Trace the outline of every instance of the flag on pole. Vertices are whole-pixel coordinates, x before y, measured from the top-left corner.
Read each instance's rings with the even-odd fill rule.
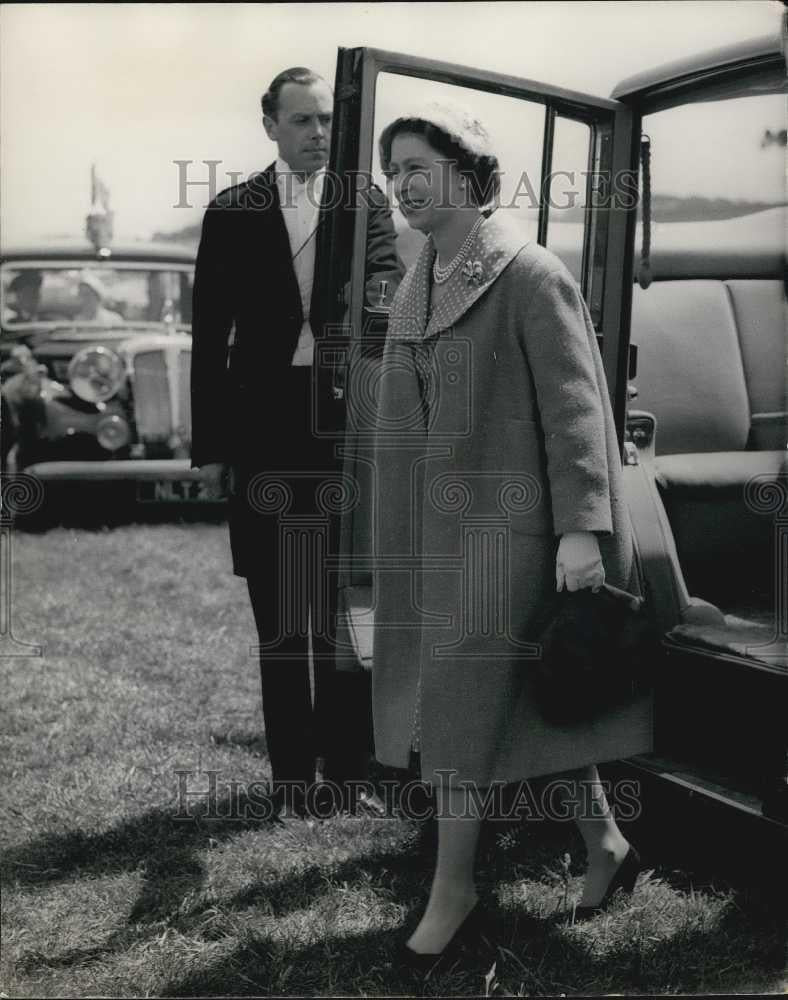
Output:
[[[91,207],[86,219],[86,234],[93,244],[100,255],[109,255],[107,248],[112,239],[113,223],[113,214],[110,208],[110,191],[106,183],[99,177],[94,162],[91,166]]]
[[[96,210],[100,206],[106,212],[110,212],[110,193],[109,188],[105,182],[99,177],[94,162],[91,166],[91,202],[92,210]]]

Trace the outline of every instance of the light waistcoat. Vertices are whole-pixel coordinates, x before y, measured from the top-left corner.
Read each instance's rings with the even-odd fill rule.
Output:
[[[314,351],[314,337],[309,320],[310,305],[314,280],[316,235],[325,174],[325,167],[303,182],[282,159],[277,158],[275,170],[281,208],[289,239],[294,269],[300,292],[304,319],[292,361],[293,366],[312,366]]]

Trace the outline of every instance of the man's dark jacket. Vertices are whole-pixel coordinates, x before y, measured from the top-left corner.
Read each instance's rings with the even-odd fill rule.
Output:
[[[192,392],[192,466],[222,462],[244,471],[246,477],[278,463],[287,449],[287,429],[281,417],[287,412],[288,374],[303,322],[301,297],[291,258],[291,251],[273,166],[220,193],[206,209],[197,259],[193,297]],[[367,289],[386,278],[392,295],[404,271],[395,247],[395,231],[384,193],[374,187],[363,193],[369,200],[366,281]],[[323,336],[325,323],[320,300],[320,236],[318,232],[314,287],[309,320],[317,342]],[[230,505],[230,524],[234,555],[243,549],[249,520],[236,518]],[[332,408],[330,381],[321,380],[318,405]],[[353,209],[344,197],[344,232],[352,232]],[[246,573],[235,556],[235,572]],[[321,210],[321,227],[326,214]]]

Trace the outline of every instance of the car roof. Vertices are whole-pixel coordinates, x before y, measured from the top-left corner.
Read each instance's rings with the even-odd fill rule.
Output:
[[[715,49],[705,51],[651,68],[629,77],[618,83],[611,93],[611,99],[630,101],[662,89],[668,84],[674,84],[679,81],[698,83],[714,71],[725,70],[733,71],[739,66],[743,69],[764,63],[785,61],[780,35],[767,35]]]
[[[11,244],[4,244],[0,253],[0,259],[4,262],[32,260],[97,260],[105,262],[118,261],[141,261],[182,263],[191,264],[195,259],[195,250],[191,246],[164,241],[113,242],[109,247],[110,252],[108,256],[99,255],[92,244],[87,240],[65,239],[52,239],[54,240]]]

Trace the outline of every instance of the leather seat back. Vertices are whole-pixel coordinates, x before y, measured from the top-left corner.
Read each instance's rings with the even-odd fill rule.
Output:
[[[634,288],[632,319],[632,342],[638,346],[638,408],[654,413],[659,427],[656,443],[657,454],[669,454],[741,450],[746,447],[750,429],[750,407],[733,308],[725,284],[719,280],[656,281],[646,290]]]
[[[778,279],[723,279],[659,280],[646,289],[634,288],[632,342],[638,345],[638,407],[657,416],[655,476],[666,509],[682,570],[691,591],[725,604],[767,596],[773,579],[774,539],[772,521],[748,507],[746,485],[755,480],[776,481],[786,474],[785,381],[786,338],[783,285]],[[720,565],[737,566],[737,573],[720,572]]]
[[[788,358],[788,342],[786,334],[786,303],[783,283],[778,280],[730,280],[725,283],[730,295],[738,333],[751,414],[751,430],[750,447],[757,449],[784,449],[786,445],[786,412],[788,408],[788,379],[786,375],[786,362]]]

